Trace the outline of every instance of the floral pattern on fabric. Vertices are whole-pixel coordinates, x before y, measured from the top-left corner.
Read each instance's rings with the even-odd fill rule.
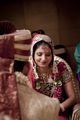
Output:
[[[61,103],[62,102],[64,101],[66,97],[64,91],[64,84],[65,84],[71,80],[71,76],[70,72],[67,67],[64,61],[62,61],[61,57],[60,59],[56,59],[58,57],[56,57],[54,62],[53,72],[49,79],[51,79],[51,81],[50,83],[48,79],[48,82],[45,82],[41,80],[40,79],[38,76],[36,69],[36,67],[33,67],[33,71],[34,71],[32,75],[34,76],[32,82],[34,85],[33,85],[35,90],[37,90],[37,91],[50,97],[55,97],[59,99]]]
[[[37,80],[36,83],[36,88],[35,89],[39,92],[44,94],[50,97],[52,97],[52,91],[53,83],[43,83],[45,82],[41,80]]]

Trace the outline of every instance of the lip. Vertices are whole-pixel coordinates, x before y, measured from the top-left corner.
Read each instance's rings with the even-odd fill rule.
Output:
[[[40,63],[39,65],[43,67],[46,67],[47,65],[47,63]]]
[[[48,62],[44,61],[46,62],[41,62],[41,64],[46,64]]]

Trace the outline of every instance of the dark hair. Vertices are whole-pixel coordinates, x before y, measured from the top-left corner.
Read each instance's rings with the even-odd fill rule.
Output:
[[[52,66],[53,64],[53,57],[54,59],[53,54],[53,50],[51,46],[51,45],[46,42],[42,40],[42,41],[37,42],[33,47],[33,56],[32,56],[34,60],[34,55],[37,48],[42,45],[45,44],[46,45],[51,49],[52,59],[49,66]]]
[[[15,32],[16,32],[16,28],[14,24],[10,21],[0,21],[0,35],[9,34]]]
[[[32,38],[34,35],[32,34],[45,34],[44,30],[40,29],[38,30],[33,31],[31,32]]]
[[[41,34],[45,34],[44,30],[40,29],[36,31],[38,32],[36,33]]]

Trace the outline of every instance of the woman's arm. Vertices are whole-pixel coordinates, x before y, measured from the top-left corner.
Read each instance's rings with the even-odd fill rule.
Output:
[[[65,91],[68,98],[62,103],[61,103],[60,107],[61,105],[61,108],[62,112],[66,110],[68,107],[72,106],[75,102],[75,95],[72,83],[72,81],[70,81],[66,83],[65,82],[64,87]]]

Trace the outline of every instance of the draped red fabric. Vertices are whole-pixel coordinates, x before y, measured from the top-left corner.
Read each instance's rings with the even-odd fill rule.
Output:
[[[17,88],[16,79],[13,71],[14,55],[14,38],[15,37],[11,36],[0,35],[0,114],[5,115],[7,115],[14,119],[19,120],[21,120],[20,113],[19,104],[18,95]],[[0,24],[1,26],[1,21]],[[0,31],[1,33],[1,28]]]

